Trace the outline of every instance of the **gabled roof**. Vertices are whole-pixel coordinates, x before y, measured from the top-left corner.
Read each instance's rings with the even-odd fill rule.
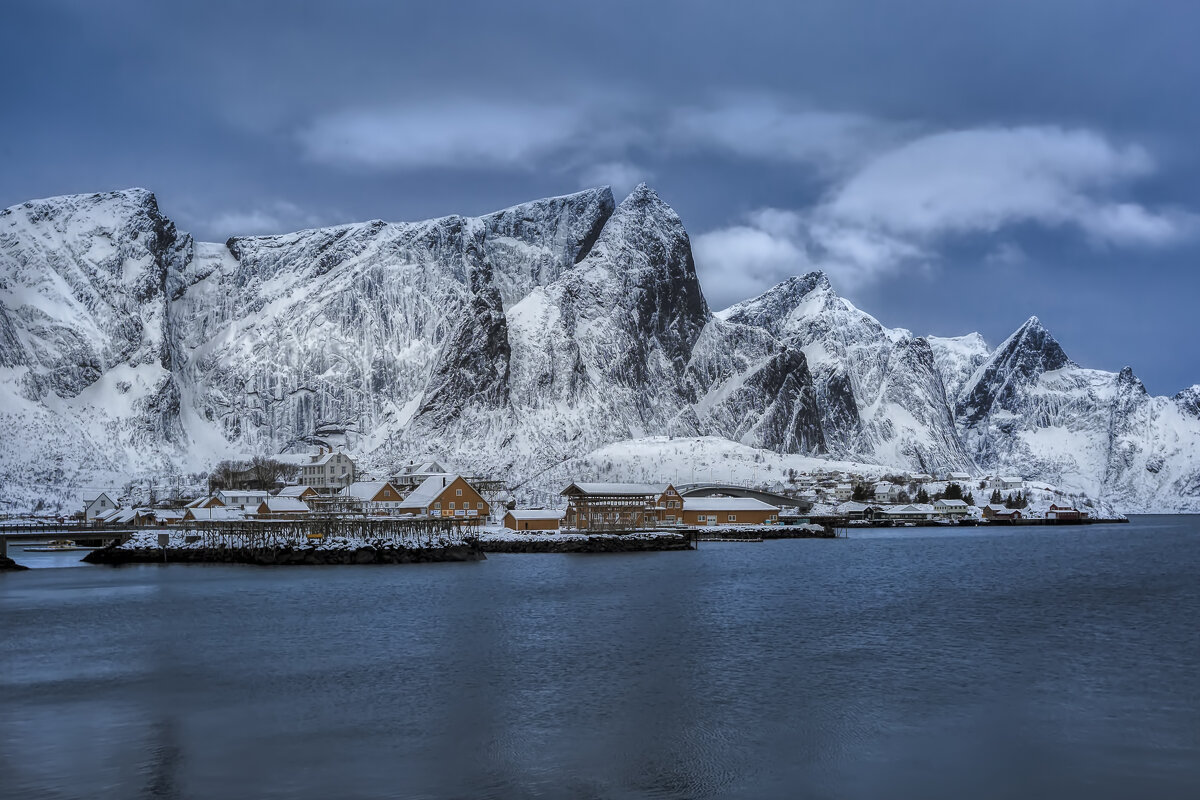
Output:
[[[519,521],[524,520],[528,521],[535,520],[562,520],[565,516],[565,511],[561,510],[547,509],[510,509],[505,516],[510,516]]]
[[[1009,513],[1017,509],[1011,509],[1001,504],[989,504],[985,507],[994,513]]]
[[[91,499],[84,499],[85,506],[89,506],[93,504],[97,501],[102,498],[106,499],[115,506],[119,505],[105,492],[101,492]]]
[[[293,486],[287,486],[283,487],[276,493],[275,497],[291,497],[298,498],[310,491],[316,491],[305,485],[297,485]]]
[[[886,515],[909,514],[928,514],[934,511],[933,507],[928,504],[908,504],[884,509],[881,512]]]
[[[200,521],[228,521],[245,519],[248,513],[241,508],[220,506],[205,508],[191,508],[186,510],[185,519]]]
[[[766,511],[779,512],[778,507],[753,498],[729,497],[698,497],[696,498],[684,498],[683,507],[685,511]]]
[[[665,493],[670,484],[628,483],[584,482],[570,484],[560,494],[564,496],[571,495],[585,495],[635,497],[651,495],[657,497]]]
[[[96,521],[105,522],[109,521],[113,517],[121,513],[121,509],[113,508],[114,509],[109,509],[98,514],[94,518]]]
[[[964,501],[959,499],[940,499],[934,502],[935,507],[939,505],[950,507],[959,507],[966,508],[968,504]]]
[[[460,476],[452,475],[446,476],[437,475],[428,477],[402,501],[401,508],[415,508],[422,509],[426,508],[440,496],[442,492],[457,480]]]
[[[195,499],[191,501],[184,506],[185,509],[202,507],[200,506],[211,498],[207,496],[203,496]]]
[[[338,494],[344,497],[366,501],[370,501],[374,499],[385,486],[391,486],[390,481],[356,481],[343,488]],[[400,492],[393,486],[391,487],[399,498]]]
[[[398,474],[409,475],[450,474],[437,462],[432,460],[416,464],[409,464],[403,466]]]
[[[262,512],[265,506],[267,513],[306,513],[310,511],[309,506],[303,501],[295,497],[268,496],[259,506],[259,511]]]
[[[217,492],[217,496],[244,497],[259,499],[263,498],[269,495],[268,491],[258,490],[228,490],[222,489]]]
[[[332,451],[324,453],[314,454],[309,462],[303,466],[325,465],[336,456],[341,455],[351,460],[349,455],[342,451]]]

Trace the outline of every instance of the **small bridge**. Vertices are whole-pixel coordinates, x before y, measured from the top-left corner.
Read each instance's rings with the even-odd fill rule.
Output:
[[[6,524],[0,523],[0,557],[9,556],[9,543],[37,543],[65,539],[70,539],[81,545],[91,545],[102,546],[114,541],[125,541],[134,533],[134,529],[129,528],[109,529],[87,523],[18,523]]]
[[[700,497],[723,496],[741,497],[755,499],[773,505],[783,507],[793,507],[802,512],[808,511],[812,504],[805,500],[756,489],[728,484],[714,483],[675,484],[676,490],[684,497]]]

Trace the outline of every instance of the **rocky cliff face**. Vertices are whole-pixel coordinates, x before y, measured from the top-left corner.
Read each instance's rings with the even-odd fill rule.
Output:
[[[718,314],[724,320],[758,327],[806,354],[828,452],[837,457],[878,463],[903,464],[926,471],[968,470],[971,462],[961,443],[930,344],[902,329],[887,329],[875,319],[838,296],[823,273],[812,273],[780,283],[759,297],[738,304]]]
[[[1163,509],[1200,510],[1200,462],[1194,447],[1200,440],[1200,419],[1186,413],[1186,401],[1150,396],[1128,366],[1118,373],[1081,368],[1071,361],[1057,341],[1034,316],[998,348],[963,387],[956,402],[958,427],[976,461],[987,470],[1020,474],[1106,498],[1126,510],[1139,511]]]
[[[650,188],[641,185],[618,205],[607,188],[540,200],[476,218],[452,217],[415,223],[368,222],[267,237],[236,237],[223,244],[194,242],[160,214],[152,194],[141,189],[30,202],[0,213],[0,424],[11,434],[0,467],[10,505],[21,508],[144,479],[204,468],[221,457],[300,450],[317,441],[345,442],[368,468],[384,469],[418,454],[438,455],[458,468],[527,481],[612,442],[651,436],[716,437],[780,453],[832,456],[926,471],[987,469],[1018,472],[1116,499],[1128,508],[1200,508],[1200,387],[1171,398],[1150,397],[1130,370],[1116,374],[1078,368],[1034,318],[991,354],[978,334],[946,340],[888,328],[838,296],[820,272],[798,277],[714,316],[704,300],[684,223]]]

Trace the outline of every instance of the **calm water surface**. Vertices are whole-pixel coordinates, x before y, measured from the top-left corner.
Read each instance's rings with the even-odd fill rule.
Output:
[[[1200,518],[1145,516],[1126,526],[955,532],[859,532],[850,540],[704,545],[699,552],[603,556],[497,555],[480,564],[268,568],[182,565],[39,570],[0,575],[0,796],[7,798],[352,798],[433,797],[1197,798],[1200,790]],[[70,565],[79,554],[22,557],[40,566]]]

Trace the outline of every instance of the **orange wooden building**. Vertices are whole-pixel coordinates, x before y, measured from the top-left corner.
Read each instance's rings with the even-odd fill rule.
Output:
[[[468,524],[482,524],[488,517],[490,506],[475,489],[470,486],[460,475],[429,476],[410,494],[398,505],[402,512],[440,517],[449,517]]]
[[[543,509],[514,509],[509,511],[504,515],[503,525],[510,530],[529,531],[556,531],[560,529],[565,514],[563,510]]]
[[[683,522],[688,525],[700,526],[717,525],[761,525],[778,523],[779,508],[756,499],[740,497],[689,497],[684,500],[683,511]]]

